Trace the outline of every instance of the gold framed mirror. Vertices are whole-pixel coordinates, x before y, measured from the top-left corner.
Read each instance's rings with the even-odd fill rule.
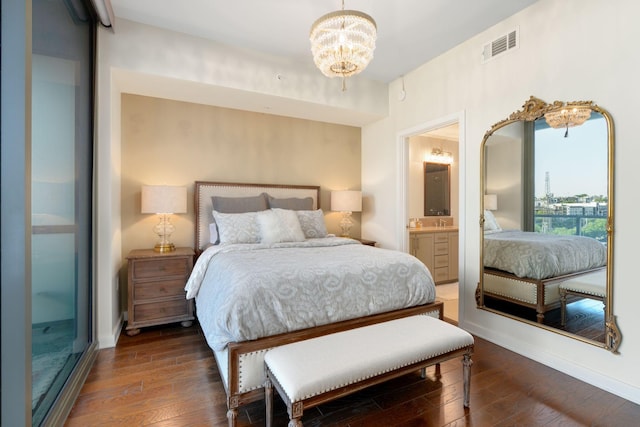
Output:
[[[622,339],[613,310],[613,228],[614,194],[613,175],[614,131],[612,119],[608,112],[590,101],[563,102],[557,101],[550,104],[532,96],[521,108],[491,127],[485,134],[481,145],[480,276],[476,297],[478,308],[509,317],[616,352]]]

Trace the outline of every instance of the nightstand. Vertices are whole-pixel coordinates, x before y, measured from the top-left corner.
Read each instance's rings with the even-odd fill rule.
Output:
[[[358,240],[359,241],[364,245],[372,246],[375,247],[377,242],[375,241],[364,239],[358,238],[354,238],[354,240]]]
[[[193,300],[186,300],[184,288],[193,267],[194,251],[190,248],[177,248],[174,252],[160,253],[150,249],[142,249],[132,250],[127,257],[128,263],[128,320],[125,332],[130,336],[140,333],[140,327],[179,322],[185,327],[191,326],[194,317]]]

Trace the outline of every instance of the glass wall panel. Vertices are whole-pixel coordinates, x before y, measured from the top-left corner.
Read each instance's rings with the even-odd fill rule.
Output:
[[[61,392],[78,361],[91,342],[91,273],[91,206],[92,158],[93,24],[84,1],[33,0],[32,105],[31,196],[32,237],[31,241],[32,309],[32,425],[40,425]]]

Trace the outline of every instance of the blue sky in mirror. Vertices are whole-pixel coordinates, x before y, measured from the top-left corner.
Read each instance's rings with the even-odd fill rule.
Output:
[[[607,135],[607,122],[601,114],[593,112],[590,119],[581,126],[569,128],[568,138],[564,138],[565,128],[554,129],[547,126],[536,126],[535,141],[535,197],[544,197],[546,185],[545,180],[546,172],[549,172],[550,184],[550,190],[556,197],[573,196],[578,194],[599,195],[607,195],[608,140]]]

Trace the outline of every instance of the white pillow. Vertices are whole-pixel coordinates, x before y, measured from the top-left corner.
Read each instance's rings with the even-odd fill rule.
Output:
[[[230,243],[260,243],[260,230],[256,218],[258,212],[234,213],[229,214],[213,211],[213,215],[218,228],[218,233],[221,244]]]
[[[219,243],[218,236],[218,231],[216,223],[215,222],[209,224],[209,231],[210,235],[209,242],[214,245],[218,244]]]
[[[299,242],[305,240],[305,236],[301,228],[296,211],[275,208],[277,209],[262,211],[257,213],[257,222],[259,226],[261,239],[261,243]]]
[[[320,208],[316,210],[306,210],[296,211],[302,230],[306,238],[322,238],[327,237],[327,231],[323,212]]]
[[[488,210],[485,210],[484,213],[484,230],[485,232],[490,231],[498,231],[502,230],[494,216],[492,212]]]

